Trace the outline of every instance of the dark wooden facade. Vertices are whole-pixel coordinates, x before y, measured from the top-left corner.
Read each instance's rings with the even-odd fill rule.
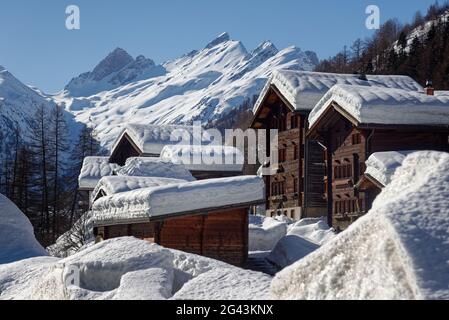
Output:
[[[110,157],[109,162],[117,164],[121,166],[124,166],[128,158],[136,157],[140,157],[144,155],[143,153],[136,145],[126,132],[121,136],[119,143],[118,141]],[[149,156],[153,156],[157,157],[160,155],[146,155]]]
[[[272,85],[257,113],[254,117],[250,128],[255,129],[278,129],[279,170],[271,176],[264,177],[267,189],[267,215],[274,215],[280,213],[297,220],[306,217],[318,217],[326,214],[326,203],[324,197],[325,192],[323,182],[325,172],[322,146],[317,143],[306,139],[308,112],[300,112],[295,110],[276,88]]]
[[[222,261],[238,266],[243,266],[247,260],[248,252],[248,208],[239,208],[235,209],[222,209],[222,211],[216,211],[209,213],[188,215],[180,217],[173,217],[165,219],[161,219],[146,223],[114,225],[97,227],[95,233],[102,234],[104,239],[107,239],[126,236],[132,236],[158,244],[164,247],[183,251],[200,255]]]
[[[325,181],[329,223],[338,230],[344,230],[354,221],[369,211],[375,198],[379,193],[381,189],[369,187],[365,188],[356,187],[364,175],[366,169],[365,164],[370,155],[377,152],[415,150],[425,150],[448,151],[449,147],[448,141],[449,129],[436,127],[392,125],[361,125],[346,115],[337,104],[335,104],[319,118],[308,133],[309,138],[318,140],[326,147],[325,158],[327,171]]]

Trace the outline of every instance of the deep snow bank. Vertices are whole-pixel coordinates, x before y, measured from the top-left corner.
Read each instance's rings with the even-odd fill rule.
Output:
[[[267,257],[267,260],[282,269],[296,262],[316,250],[322,245],[334,238],[336,234],[335,234],[333,229],[329,227],[323,219],[315,218],[307,218],[299,221],[288,226],[288,232],[286,236],[279,240],[279,241],[271,252]]]
[[[277,299],[449,299],[449,174],[449,154],[434,152],[417,152],[408,156],[393,177],[391,182],[376,200],[371,211],[334,239],[302,260],[280,272],[273,281],[271,287],[271,297]]]
[[[278,241],[284,237],[287,233],[287,223],[278,221],[278,220],[272,218],[260,216],[252,216],[252,214],[249,218],[249,251],[271,251],[276,245]]]
[[[34,258],[0,266],[0,299],[38,299],[106,300],[134,300],[138,299],[155,300],[172,298],[177,299],[213,299],[226,296],[247,299],[258,296],[268,295],[271,278],[261,273],[248,271],[211,259],[162,247],[130,237],[124,237],[105,241],[87,248],[70,257],[61,260],[56,258],[46,257]],[[79,270],[79,283],[72,282],[74,270]],[[232,277],[232,285],[225,285],[221,279]],[[198,278],[204,274],[209,274],[202,278]]]
[[[31,224],[25,215],[8,199],[4,196],[0,194],[0,264],[10,263],[16,261],[33,257],[49,255],[44,248],[39,244],[34,235],[34,232]]]

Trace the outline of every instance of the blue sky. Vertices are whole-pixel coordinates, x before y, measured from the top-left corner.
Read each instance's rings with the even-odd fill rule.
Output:
[[[314,50],[322,59],[334,54],[357,38],[371,35],[373,31],[365,29],[365,8],[372,3],[380,7],[382,21],[394,17],[404,22],[409,22],[417,10],[425,11],[434,0],[307,0],[239,0],[125,0],[49,0],[41,1],[19,0],[0,0],[0,63],[25,83],[36,86],[47,92],[58,92],[74,76],[91,69],[115,47],[122,47],[134,56],[142,54],[160,63],[183,54],[191,50],[202,48],[209,41],[224,31],[228,31],[233,39],[242,41],[249,51],[265,40],[271,40],[280,49],[293,44],[305,50]],[[72,4],[78,5],[81,11],[81,30],[70,31],[65,28],[65,8]]]

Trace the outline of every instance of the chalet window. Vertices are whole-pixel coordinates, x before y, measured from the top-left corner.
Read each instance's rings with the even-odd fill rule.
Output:
[[[352,143],[353,145],[357,145],[361,143],[361,134],[357,133],[355,134],[353,134],[352,137]]]
[[[279,149],[279,155],[278,153],[279,158],[280,159],[278,159],[280,163],[282,163],[286,161],[286,153],[287,155],[286,149]]]
[[[352,168],[351,164],[342,164],[344,165],[339,165],[334,167],[334,179],[348,179],[352,177]]]
[[[285,193],[285,181],[281,182],[276,182],[272,183],[272,191],[271,195],[274,196],[284,195]]]
[[[292,160],[298,160],[299,158],[299,146],[296,144],[294,144],[294,159]]]
[[[287,130],[287,117],[286,117],[283,115],[281,115],[277,120],[277,127],[280,133]]]
[[[291,129],[295,129],[299,127],[299,119],[297,115],[293,114],[291,117]]]

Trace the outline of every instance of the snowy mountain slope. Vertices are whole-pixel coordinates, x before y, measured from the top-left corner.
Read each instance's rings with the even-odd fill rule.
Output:
[[[79,122],[94,124],[103,145],[109,147],[122,129],[128,123],[140,123],[145,124],[190,123],[197,120],[207,123],[219,119],[235,108],[240,106],[246,98],[251,98],[259,93],[272,71],[279,68],[301,70],[312,70],[318,61],[315,52],[305,52],[295,47],[290,47],[280,51],[270,42],[266,41],[249,53],[242,43],[231,39],[227,33],[223,33],[201,50],[192,52],[153,68],[159,68],[160,74],[147,73],[149,68],[140,69],[136,67],[130,71],[130,66],[134,63],[129,55],[119,49],[112,53],[92,71],[72,80],[64,91],[52,97],[57,102],[65,102],[68,110],[72,112]],[[125,77],[120,74],[130,75]]]
[[[10,73],[4,67],[0,66],[0,160],[8,154],[7,149],[13,142],[16,128],[20,129],[20,134],[25,141],[28,138],[31,119],[35,112],[37,107],[41,105],[48,107],[50,106],[50,102],[37,92],[23,84]]]
[[[117,48],[96,66],[92,72],[84,73],[77,77],[71,80],[69,84],[64,89],[73,96],[88,96],[106,90],[110,90],[129,83],[135,81],[163,75],[165,74],[165,69],[161,66],[156,66],[153,60],[148,59],[141,55],[134,59],[123,49]]]
[[[421,40],[426,38],[428,34],[431,30],[433,26],[449,21],[449,11],[447,11],[441,15],[436,19],[426,22],[422,25],[417,27],[410,32],[406,37],[406,44],[405,48],[402,48],[397,40],[393,45],[393,47],[396,53],[401,53],[399,52],[403,49],[406,53],[410,53],[411,47],[415,38],[421,39]]]
[[[49,112],[54,106],[54,102],[43,93],[22,83],[3,67],[0,65],[0,161],[11,154],[11,147],[14,142],[15,130],[19,128],[19,134],[21,139],[25,144],[29,144],[31,136],[31,124],[38,107],[43,106]],[[76,122],[73,115],[66,111],[64,115],[69,127],[69,139],[76,139],[82,124]]]

